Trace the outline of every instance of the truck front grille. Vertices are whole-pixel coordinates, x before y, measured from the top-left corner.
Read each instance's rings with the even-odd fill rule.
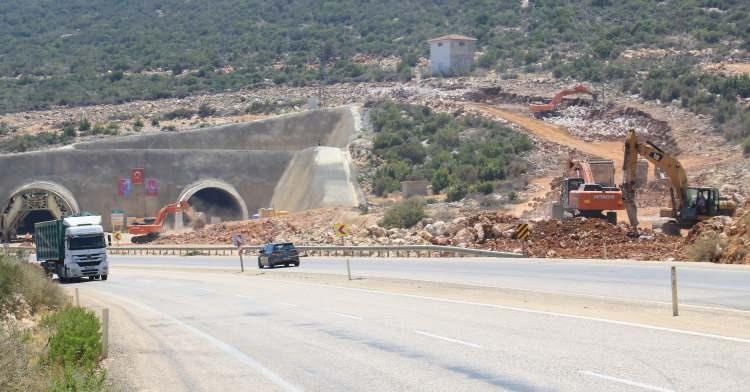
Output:
[[[97,266],[101,261],[84,262],[78,261],[77,264],[81,267],[86,267]]]

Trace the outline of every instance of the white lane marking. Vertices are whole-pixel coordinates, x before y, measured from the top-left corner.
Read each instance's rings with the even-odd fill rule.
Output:
[[[290,307],[297,307],[300,305],[291,303],[283,302],[279,302],[280,305],[282,305]]]
[[[333,314],[340,317],[352,319],[357,320],[363,320],[363,318],[359,316],[349,314],[334,312],[331,313]]]
[[[291,392],[300,392],[304,390],[288,382],[279,375],[238,349],[207,333],[168,314],[160,311],[147,305],[120,296],[94,289],[90,289],[106,296],[114,297],[121,301],[159,315],[164,318],[174,323],[179,325],[195,335],[204,339],[226,353],[232,356],[236,359],[250,368],[260,373],[283,390]]]
[[[473,302],[409,294],[397,293],[392,293],[374,290],[321,284],[284,281],[290,284],[303,285],[326,288],[331,288],[392,296],[428,300],[448,303],[486,307],[504,310],[574,319],[599,322],[616,325],[626,326],[673,333],[741,343],[750,344],[750,339],[704,333],[638,323],[585,316],[538,310],[502,305]],[[257,279],[277,283],[282,280],[277,279],[255,278]]]
[[[479,345],[474,343],[473,343],[460,340],[442,336],[433,334],[418,330],[413,331],[417,334],[437,339],[449,342],[463,345],[475,348],[481,349],[483,347]]]
[[[240,298],[253,300],[254,298],[249,296],[241,295],[234,295],[239,298]]]
[[[588,371],[581,370],[579,373],[590,376],[618,383],[636,387],[646,390],[661,392],[676,392],[673,390],[659,387],[647,384],[645,384],[625,379],[610,376],[598,373],[592,371]]]

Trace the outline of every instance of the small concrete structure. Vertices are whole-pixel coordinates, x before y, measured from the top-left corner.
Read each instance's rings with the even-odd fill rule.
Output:
[[[431,183],[423,179],[418,181],[401,181],[402,197],[407,198],[413,196],[424,196],[428,194],[428,187]]]
[[[451,34],[427,40],[430,45],[430,58],[431,70],[433,75],[460,75],[468,73],[472,69],[474,62],[474,55],[477,39],[461,35]]]

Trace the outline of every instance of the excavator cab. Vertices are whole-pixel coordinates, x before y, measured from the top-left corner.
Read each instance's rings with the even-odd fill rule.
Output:
[[[686,191],[685,201],[681,215],[682,226],[689,227],[693,225],[703,217],[710,217],[720,215],[719,191],[715,188],[707,187],[688,187]]]

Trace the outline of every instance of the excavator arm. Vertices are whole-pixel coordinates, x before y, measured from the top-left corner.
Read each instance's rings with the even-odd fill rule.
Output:
[[[688,184],[686,172],[678,160],[651,143],[642,143],[638,141],[635,131],[630,129],[625,144],[623,167],[623,200],[630,223],[633,228],[637,228],[638,224],[637,215],[637,207],[635,203],[636,168],[638,157],[643,157],[661,170],[670,179],[672,207],[672,216],[676,218],[683,204]]]
[[[597,95],[585,86],[580,84],[571,89],[565,89],[560,91],[553,97],[551,101],[547,103],[537,104],[530,104],[530,110],[534,113],[542,113],[551,111],[555,110],[558,105],[562,102],[563,97],[570,95],[577,94],[590,94],[595,102],[597,99]]]

